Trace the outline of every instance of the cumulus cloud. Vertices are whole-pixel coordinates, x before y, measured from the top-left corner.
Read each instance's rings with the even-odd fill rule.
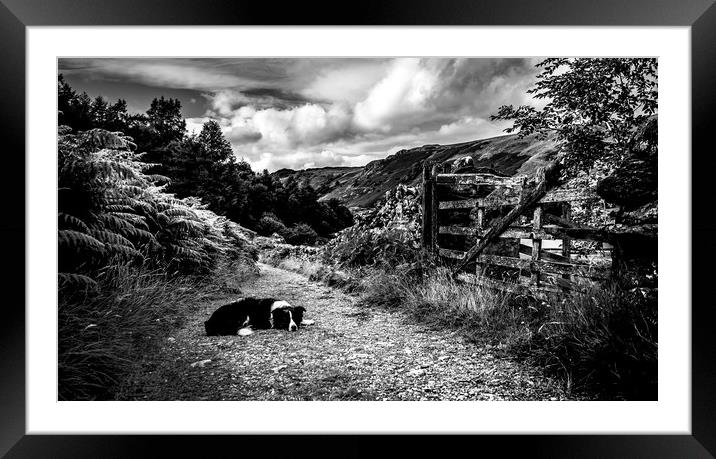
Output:
[[[393,64],[387,75],[372,88],[366,98],[355,105],[355,124],[363,130],[378,130],[389,133],[393,128],[393,123],[407,118],[411,119],[424,115],[428,108],[426,102],[437,84],[437,76],[422,66],[419,59],[397,59]]]
[[[370,89],[383,78],[390,67],[390,61],[383,60],[345,59],[335,64],[324,67],[317,75],[301,92],[306,97],[329,102],[339,102],[353,104],[363,99]]]
[[[215,100],[215,108],[225,114],[231,111],[231,139],[246,154],[248,161],[272,170],[281,167],[319,167],[327,165],[348,165],[385,156],[401,149],[414,147],[427,143],[453,143],[500,135],[507,122],[494,123],[488,118],[501,104],[522,104],[528,101],[525,91],[532,82],[535,71],[532,63],[523,59],[440,59],[400,58],[377,63],[373,62],[326,69],[301,93],[305,98],[320,97],[321,101],[289,107],[253,108],[263,106],[244,95],[236,96],[228,103],[222,93]],[[369,75],[362,79],[357,71],[361,68],[369,70]],[[348,88],[345,92],[339,91],[343,84]]]

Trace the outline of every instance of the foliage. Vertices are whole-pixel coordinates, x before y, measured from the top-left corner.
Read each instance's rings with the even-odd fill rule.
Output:
[[[506,132],[518,131],[521,137],[536,133],[540,139],[554,132],[561,143],[560,147],[564,164],[571,173],[579,169],[588,170],[596,160],[602,159],[618,163],[628,152],[630,140],[637,129],[644,121],[657,112],[657,59],[651,58],[548,58],[537,64],[542,70],[534,87],[527,92],[535,99],[547,101],[546,105],[540,109],[530,106],[501,106],[491,120],[511,120],[515,122]]]
[[[310,226],[304,223],[300,223],[288,229],[282,234],[287,243],[295,245],[312,245],[316,242],[318,235]]]
[[[326,245],[323,257],[325,262],[347,267],[364,266],[394,266],[405,263],[416,262],[422,258],[420,247],[420,224],[422,220],[419,194],[416,189],[400,184],[395,189],[386,193],[385,199],[376,206],[357,217],[357,222],[352,226],[343,230]]]
[[[269,236],[275,233],[283,236],[287,230],[286,226],[272,213],[265,213],[261,218],[258,223],[256,229],[260,235]]]
[[[58,219],[59,267],[61,284],[79,282],[92,285],[92,275],[113,260],[164,267],[169,271],[206,272],[212,269],[220,255],[236,256],[248,251],[248,239],[237,240],[236,225],[208,211],[195,199],[178,199],[164,191],[166,177],[146,174],[145,170],[150,166],[139,161],[139,155],[133,152],[134,144],[125,135],[97,129],[73,134],[65,127],[61,127],[59,135],[58,146]]]
[[[183,139],[186,124],[181,115],[181,102],[177,99],[153,98],[149,110],[144,114],[129,114],[125,100],[119,98],[113,105],[100,96],[92,100],[86,92],[79,94],[73,90],[60,73],[58,77],[58,121],[60,126],[68,126],[76,131],[84,131],[97,128],[113,132],[120,131],[131,137],[137,146],[139,151],[150,152],[173,141]]]
[[[132,139],[137,151],[144,152],[137,160],[152,165],[144,172],[167,177],[170,182],[165,190],[179,198],[198,197],[214,212],[249,228],[258,230],[261,217],[269,211],[287,228],[300,223],[308,224],[318,235],[327,236],[352,224],[353,220],[349,210],[336,200],[318,202],[319,195],[310,185],[289,179],[285,184],[267,172],[254,173],[248,163],[237,160],[230,143],[224,136],[218,122],[210,120],[204,124],[199,134],[187,135],[186,124],[181,114],[181,103],[178,99],[154,98],[146,114],[128,114],[126,101],[120,100],[111,105],[99,96],[93,102],[86,93],[77,94],[60,74],[58,81],[59,122],[79,131],[98,129],[122,132]]]

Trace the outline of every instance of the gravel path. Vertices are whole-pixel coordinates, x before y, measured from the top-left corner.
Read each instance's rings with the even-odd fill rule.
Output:
[[[315,324],[293,332],[274,330],[257,330],[249,337],[204,337],[203,322],[216,308],[234,298],[228,297],[204,304],[190,317],[185,326],[166,339],[159,355],[148,357],[129,385],[123,389],[121,398],[135,400],[563,400],[567,398],[557,382],[542,375],[538,369],[499,356],[489,347],[479,347],[466,341],[455,331],[439,330],[414,322],[403,313],[356,306],[357,298],[308,280],[304,276],[261,264],[261,275],[242,287],[243,296],[276,297],[307,308],[305,318],[315,320]]]

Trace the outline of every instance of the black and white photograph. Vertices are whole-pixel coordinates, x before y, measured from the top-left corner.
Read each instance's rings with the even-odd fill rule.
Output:
[[[58,399],[62,401],[105,400],[332,401],[530,401],[657,400],[658,199],[657,190],[658,59],[654,57],[537,57],[513,58],[382,57],[378,58],[59,58],[57,62]]]

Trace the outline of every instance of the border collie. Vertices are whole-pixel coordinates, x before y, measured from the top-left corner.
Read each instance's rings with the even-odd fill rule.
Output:
[[[209,319],[204,323],[207,336],[234,335],[246,336],[252,334],[252,328],[261,329],[281,329],[291,331],[296,331],[300,325],[311,325],[313,321],[303,319],[303,314],[306,309],[301,306],[293,306],[286,301],[269,298],[256,298],[250,297],[238,300],[222,306],[212,313]]]

